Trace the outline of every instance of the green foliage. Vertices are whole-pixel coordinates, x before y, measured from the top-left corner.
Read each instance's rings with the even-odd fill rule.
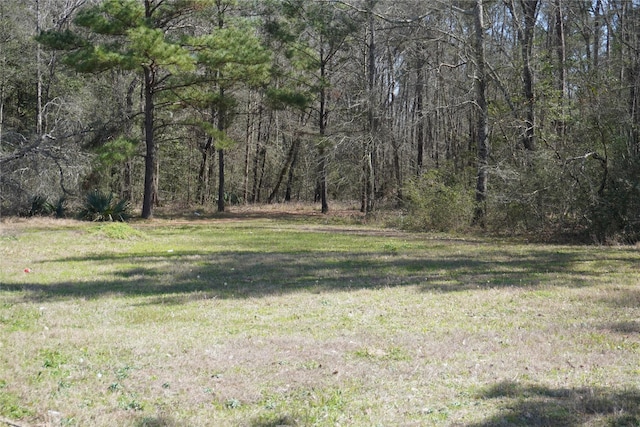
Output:
[[[201,128],[207,135],[211,136],[214,140],[214,145],[216,149],[228,149],[234,147],[237,143],[236,141],[229,137],[227,133],[216,128],[217,127],[208,122],[204,121],[193,121],[192,124]]]
[[[254,85],[261,84],[268,81],[270,56],[268,51],[264,48],[251,29],[240,27],[220,28],[209,34],[195,38],[191,38],[188,42],[193,48],[197,56],[197,62],[210,71],[217,71],[216,80],[223,86],[227,87],[231,84],[242,81]]]
[[[119,137],[104,144],[97,151],[98,157],[97,159],[100,166],[106,168],[119,165],[129,160],[136,154],[138,142],[123,137]]]
[[[54,206],[54,211],[56,218],[62,218],[66,217],[67,211],[67,199],[63,196],[58,199],[58,200]]]
[[[48,201],[48,197],[41,195],[37,195],[32,198],[31,202],[31,206],[29,212],[29,216],[48,216],[56,211],[56,207]]]
[[[163,67],[171,72],[194,69],[194,58],[190,51],[176,40],[171,40],[167,34],[166,29],[160,25],[163,21],[152,22],[145,17],[145,10],[142,2],[134,0],[109,0],[96,5],[81,9],[74,21],[79,30],[85,30],[86,34],[69,30],[44,32],[36,39],[49,48],[67,51],[63,58],[64,63],[79,72],[86,73],[99,72],[115,68],[129,70],[138,69],[142,67]],[[173,5],[175,17],[186,11],[179,8],[186,7],[186,3],[179,2]],[[95,35],[111,37],[98,39]]]
[[[338,62],[338,52],[347,52],[346,44],[358,30],[358,20],[344,9],[336,5],[331,5],[321,2],[307,2],[299,0],[284,1],[280,6],[281,15],[277,18],[271,19],[265,25],[265,32],[271,42],[275,44],[274,49],[283,53],[288,62],[296,70],[307,72],[309,76],[296,75],[294,80],[299,84],[305,85],[312,91],[317,91],[328,86],[327,82],[322,79],[318,73],[319,69],[325,67],[332,61]]]
[[[47,196],[43,195],[36,195],[31,200],[31,205],[29,210],[27,213],[28,216],[49,216],[53,215],[57,218],[62,218],[66,216],[66,211],[67,207],[66,204],[67,200],[64,196],[60,197],[54,204],[50,202]]]
[[[69,51],[75,49],[86,47],[87,41],[75,33],[68,29],[61,31],[44,31],[36,37],[36,41],[52,49]]]
[[[68,357],[60,352],[59,350],[44,349],[40,351],[40,356],[42,359],[42,367],[48,370],[49,374],[53,376],[61,376],[67,371],[63,369],[68,362]]]
[[[270,88],[266,90],[265,94],[268,104],[273,108],[277,110],[282,110],[290,106],[302,110],[308,107],[311,102],[310,98],[307,94],[294,90],[286,88],[281,89],[279,88]]]
[[[454,231],[468,227],[472,220],[474,205],[473,193],[468,186],[458,181],[452,177],[448,177],[438,170],[432,170],[407,183],[403,191],[406,196],[408,213],[405,225],[409,229],[425,231]]]
[[[220,150],[229,149],[235,146],[237,142],[229,137],[227,133],[223,131],[216,130],[210,134],[214,137],[214,145],[216,149]]]
[[[124,56],[117,52],[111,51],[107,47],[98,45],[94,46],[86,46],[68,54],[64,57],[63,62],[70,67],[81,73],[89,73],[100,72],[119,67],[127,69],[130,68],[123,65],[127,64]]]
[[[131,216],[129,212],[129,202],[125,200],[121,200],[116,203],[113,199],[113,195],[104,193],[98,190],[96,190],[87,194],[83,208],[78,216],[82,219],[92,221],[119,221],[123,222],[128,220]]]
[[[74,21],[75,24],[89,29],[93,32],[104,35],[125,35],[129,29],[138,26],[143,22],[144,16],[144,8],[141,2],[134,0],[106,0],[99,5],[81,10]]]
[[[0,379],[0,415],[6,416],[12,419],[21,419],[25,417],[32,416],[34,412],[29,408],[23,405],[19,397],[8,390],[6,381]]]
[[[195,69],[194,59],[191,53],[179,43],[173,42],[167,39],[164,28],[148,28],[144,26],[139,27],[131,28],[127,33],[130,42],[129,48],[133,55],[127,55],[123,64],[127,68],[133,68],[137,65],[163,67],[173,73],[180,71],[190,71]]]

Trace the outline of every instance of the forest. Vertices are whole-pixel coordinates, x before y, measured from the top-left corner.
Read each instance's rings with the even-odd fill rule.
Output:
[[[128,207],[144,218],[152,218],[156,207],[210,207],[222,213],[228,205],[299,202],[314,203],[325,214],[338,201],[356,202],[366,216],[393,209],[398,225],[413,230],[455,231],[474,227],[481,230],[605,242],[635,243],[640,237],[640,2],[630,0],[97,0],[1,0],[0,5],[0,215],[75,215],[97,199],[115,213]]]

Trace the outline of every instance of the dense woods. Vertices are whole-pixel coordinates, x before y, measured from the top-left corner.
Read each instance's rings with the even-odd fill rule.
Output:
[[[364,213],[394,208],[399,225],[424,230],[449,230],[472,226],[498,231],[578,236],[596,241],[637,241],[640,233],[640,3],[632,0],[465,0],[460,1],[312,0],[3,0],[0,6],[0,215],[54,213],[62,216],[97,191],[131,203],[147,219],[158,205],[211,206],[222,212],[227,204],[314,202],[326,213],[337,200],[356,200]]]

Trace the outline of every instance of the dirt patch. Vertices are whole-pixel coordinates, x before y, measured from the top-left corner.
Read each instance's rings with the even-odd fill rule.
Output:
[[[200,207],[190,208],[168,207],[157,208],[152,219],[146,220],[139,218],[134,218],[131,222],[137,226],[184,225],[201,225],[209,223],[268,220],[279,221],[287,221],[314,224],[363,224],[365,220],[365,215],[355,208],[348,205],[337,206],[326,214],[322,213],[319,206],[310,204],[292,203],[285,204],[257,205],[240,205],[227,207],[225,212],[217,212],[214,207]]]
[[[216,211],[215,207],[196,207],[174,206],[160,207],[155,209],[153,219],[147,220],[134,216],[130,222],[137,226],[170,224],[200,224],[208,222],[236,221],[247,220],[286,220],[318,222],[344,221],[356,223],[362,222],[366,216],[353,205],[345,204],[338,204],[326,214],[322,213],[319,205],[298,203],[283,203],[281,204],[259,204],[230,206],[222,213]],[[32,228],[40,228],[73,227],[86,222],[68,218],[62,219],[47,217],[23,217],[9,216],[0,218],[0,232],[13,229]]]
[[[322,213],[319,205],[304,203],[281,203],[279,204],[254,204],[227,206],[225,212],[219,212],[213,207],[207,207],[185,208],[176,207],[158,208],[155,214],[155,218],[162,219],[174,219],[178,218],[187,219],[278,219],[301,218],[364,218],[364,216],[355,205],[345,204],[336,205],[327,213]]]

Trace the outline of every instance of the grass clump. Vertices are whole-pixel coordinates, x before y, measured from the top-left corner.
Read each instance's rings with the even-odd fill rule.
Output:
[[[7,382],[4,380],[0,380],[0,414],[2,417],[6,417],[10,419],[20,419],[32,416],[33,414],[33,410],[25,406],[21,398],[17,395],[9,390]]]
[[[110,239],[121,240],[126,240],[140,238],[144,235],[141,231],[136,229],[127,223],[119,222],[111,222],[92,227],[88,231],[93,234],[103,236]]]

